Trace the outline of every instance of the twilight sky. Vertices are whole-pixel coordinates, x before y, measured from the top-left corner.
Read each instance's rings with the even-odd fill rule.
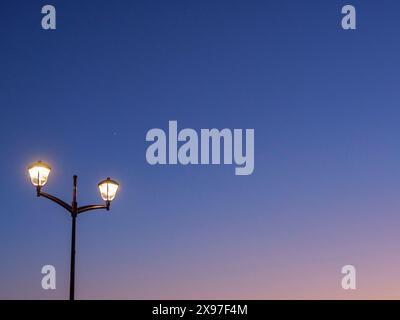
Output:
[[[70,201],[73,173],[78,175],[80,205],[101,202],[96,184],[109,175],[121,182],[121,189],[110,211],[88,213],[79,217],[77,231],[76,297],[82,299],[164,299],[375,298],[400,298],[400,89],[399,1],[348,0],[214,1],[209,0],[125,1],[8,0],[0,2],[0,131],[1,153],[0,164],[2,179],[0,237],[0,299],[63,299],[68,297],[71,219],[63,209],[44,199],[37,199],[25,167],[40,158],[54,168],[44,190]],[[147,130],[158,127],[167,130],[169,120],[178,120],[178,128],[255,128],[255,170],[252,176],[234,176],[234,166],[150,166],[145,159]],[[357,7],[357,31],[343,31],[340,26],[342,7],[351,3]],[[41,30],[41,6],[52,3],[57,9],[57,31]],[[349,263],[357,267],[357,291],[341,290],[341,267]],[[45,292],[41,287],[41,267],[47,264],[55,265],[57,272],[57,290]]]

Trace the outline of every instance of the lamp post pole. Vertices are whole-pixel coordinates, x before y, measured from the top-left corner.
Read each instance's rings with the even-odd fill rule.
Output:
[[[70,300],[74,300],[75,284],[75,247],[76,227],[76,215],[72,215],[72,230],[71,249],[71,257],[70,276]]]
[[[71,255],[70,276],[70,300],[74,300],[75,298],[74,291],[75,293],[75,257],[76,249],[75,251],[76,228],[77,206],[77,177],[75,174],[73,177],[73,193],[72,208],[71,212],[72,220],[72,225],[71,246]]]

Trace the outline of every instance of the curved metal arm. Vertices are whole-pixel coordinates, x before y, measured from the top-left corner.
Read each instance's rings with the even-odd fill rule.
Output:
[[[72,213],[72,207],[60,199],[54,196],[41,191],[42,190],[38,190],[37,195],[40,196],[44,197],[58,204],[64,208],[71,213]]]
[[[78,214],[88,211],[100,209],[106,209],[108,211],[110,207],[110,203],[108,200],[105,205],[89,205],[83,206],[78,208],[77,213],[78,211]]]

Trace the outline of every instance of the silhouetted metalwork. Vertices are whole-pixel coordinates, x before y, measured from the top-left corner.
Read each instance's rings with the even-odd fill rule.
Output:
[[[71,251],[70,279],[70,292],[69,299],[74,301],[75,297],[75,257],[76,249],[75,251],[76,227],[76,219],[79,214],[89,211],[94,210],[103,209],[110,210],[110,201],[106,201],[106,205],[89,205],[78,207],[77,198],[77,177],[75,174],[73,177],[73,187],[72,200],[71,205],[56,197],[47,193],[41,191],[42,186],[37,186],[37,196],[46,198],[56,203],[61,206],[69,212],[70,212],[72,219]]]

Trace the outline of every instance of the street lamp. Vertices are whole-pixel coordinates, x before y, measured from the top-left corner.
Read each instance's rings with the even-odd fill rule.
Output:
[[[72,220],[71,254],[70,277],[70,300],[74,300],[75,278],[75,248],[76,226],[76,217],[80,214],[84,212],[99,209],[103,209],[110,210],[110,203],[115,197],[119,187],[119,183],[109,178],[100,182],[98,185],[102,199],[105,201],[105,205],[89,205],[78,207],[77,200],[77,176],[73,175],[73,192],[71,205],[56,197],[41,191],[42,187],[46,184],[51,170],[50,166],[40,161],[28,166],[28,170],[32,184],[36,187],[38,197],[44,197],[56,203],[66,209],[71,214]]]

